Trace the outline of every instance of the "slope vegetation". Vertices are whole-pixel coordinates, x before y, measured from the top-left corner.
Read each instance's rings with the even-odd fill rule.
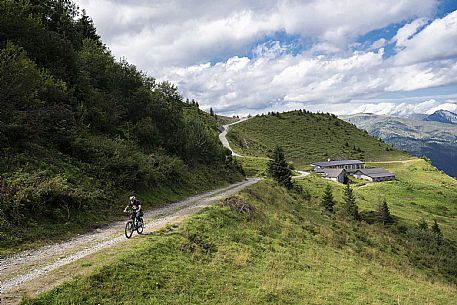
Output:
[[[270,115],[263,115],[255,117],[232,127],[227,135],[233,149],[243,155],[261,157],[267,157],[277,144],[284,148],[287,158],[299,166],[307,165],[311,162],[332,159],[358,159],[370,161],[392,160],[409,158],[407,154],[392,147],[370,136],[364,131],[358,129],[353,125],[343,121],[332,115],[319,113],[310,113],[306,111],[292,111],[292,112]]]
[[[80,14],[72,1],[8,1],[0,1],[0,170],[0,254],[56,237],[66,237],[117,217],[128,196],[134,192],[141,195],[146,207],[163,203],[191,193],[242,178],[239,168],[226,158],[227,153],[217,139],[217,120],[199,110],[196,101],[185,103],[175,87],[166,82],[159,83],[124,60],[116,61],[100,39],[90,17]]]
[[[411,304],[448,304],[453,302],[457,291],[455,284],[456,262],[453,253],[457,248],[448,240],[439,245],[424,245],[414,238],[416,229],[403,223],[401,219],[396,225],[386,226],[379,223],[353,222],[340,217],[323,213],[314,198],[307,202],[294,193],[289,193],[272,182],[264,181],[247,189],[238,196],[252,207],[243,213],[229,207],[214,207],[207,209],[180,227],[169,227],[159,234],[145,238],[137,248],[111,264],[92,273],[65,284],[32,300],[24,300],[24,304],[102,304],[106,303],[115,304],[262,304],[266,303],[287,304],[388,304],[392,303]]]
[[[436,219],[447,238],[457,242],[457,181],[441,172],[423,159],[414,159],[404,162],[389,162],[367,163],[368,166],[385,168],[396,174],[396,180],[382,183],[371,183],[363,180],[354,182],[353,186],[359,207],[365,211],[373,211],[380,200],[386,200],[393,214],[405,224],[412,226],[424,219],[430,226]],[[315,174],[312,174],[299,181],[302,186],[310,192],[317,202],[321,196],[325,186],[328,182]],[[342,200],[344,185],[331,182],[337,200]]]

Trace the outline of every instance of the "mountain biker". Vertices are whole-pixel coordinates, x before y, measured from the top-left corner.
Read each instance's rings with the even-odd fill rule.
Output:
[[[139,218],[143,216],[143,213],[141,203],[135,196],[130,196],[129,201],[127,206],[125,207],[124,212],[128,212],[129,207],[131,209],[132,221],[138,220]]]

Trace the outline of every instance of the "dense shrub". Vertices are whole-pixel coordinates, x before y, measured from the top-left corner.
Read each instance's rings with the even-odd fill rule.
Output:
[[[91,20],[84,12],[81,17],[74,3],[66,0],[20,1],[7,0],[0,2],[0,98],[0,175],[3,181],[1,192],[0,231],[4,232],[9,226],[26,222],[39,224],[72,222],[78,217],[99,208],[109,209],[114,197],[122,193],[153,188],[175,190],[194,187],[201,172],[205,172],[205,177],[219,175],[228,180],[241,177],[239,166],[229,158],[216,136],[216,119],[198,109],[198,103],[186,104],[175,86],[167,82],[159,83],[124,60],[117,61],[101,41]]]

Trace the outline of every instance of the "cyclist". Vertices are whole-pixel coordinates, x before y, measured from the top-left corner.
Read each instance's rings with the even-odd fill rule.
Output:
[[[142,207],[141,206],[141,202],[134,196],[130,196],[129,201],[127,206],[125,207],[124,212],[128,212],[129,207],[130,208],[132,212],[131,211],[132,216],[132,220],[135,224],[135,220],[139,220],[143,215]]]

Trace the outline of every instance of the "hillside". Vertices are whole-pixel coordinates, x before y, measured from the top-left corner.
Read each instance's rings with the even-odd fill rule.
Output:
[[[440,217],[446,239],[439,245],[431,239],[426,243],[423,238],[434,238],[417,229],[415,220],[404,212],[417,210],[418,206],[388,199],[396,220],[395,224],[386,226],[376,221],[354,223],[340,216],[324,213],[319,206],[321,190],[325,182],[312,176],[303,180],[303,185],[312,193],[309,201],[294,193],[290,193],[270,181],[263,181],[240,193],[239,197],[254,208],[250,213],[240,213],[228,207],[211,207],[181,226],[170,226],[159,234],[139,240],[131,251],[118,257],[108,265],[59,287],[32,300],[26,300],[23,304],[83,303],[98,304],[108,303],[119,304],[131,303],[133,295],[136,303],[161,304],[261,304],[267,303],[286,304],[353,304],[358,303],[381,304],[399,303],[404,304],[448,304],[453,302],[457,293],[456,286],[457,263],[454,254],[457,249],[455,243],[455,206],[456,194],[449,191],[456,186],[455,181],[435,171],[430,171],[423,159],[411,164],[401,164],[395,169],[400,177],[399,184],[406,184],[407,173],[420,172],[419,176],[437,179],[437,183],[446,183],[444,195],[448,200],[439,199],[441,213],[447,208],[451,209]],[[373,209],[372,200],[365,201],[371,188],[357,190],[358,201],[362,206],[364,217],[370,217],[368,211]],[[336,208],[340,208],[341,189],[332,183],[338,203]],[[434,212],[422,208],[420,214],[428,219],[434,216]],[[415,180],[410,182],[411,188],[419,187]],[[418,205],[422,206],[422,200],[417,198]],[[418,191],[417,197],[424,193]]]
[[[306,166],[312,162],[330,159],[359,159],[368,161],[397,160],[408,158],[407,154],[392,147],[370,136],[365,132],[348,123],[343,121],[332,115],[302,111],[295,111],[280,114],[256,116],[229,129],[228,138],[233,149],[243,155],[261,157],[268,157],[276,145],[281,145],[284,149],[288,160],[299,166]]]
[[[354,124],[363,129],[375,137],[380,138],[397,148],[405,150],[414,155],[419,156],[425,156],[431,159],[432,163],[438,168],[444,171],[451,176],[457,177],[457,161],[455,157],[457,149],[457,125],[430,121],[423,121],[397,117],[392,117],[369,114],[358,114],[350,116],[342,116],[342,119]]]
[[[218,140],[216,119],[200,110],[196,101],[185,102],[176,87],[166,82],[158,82],[124,60],[117,61],[101,40],[90,17],[80,13],[71,1],[0,1],[0,8],[0,193],[0,255],[75,235],[119,217],[128,197],[135,192],[142,199],[145,208],[159,205],[196,192],[242,179],[241,169],[231,160]]]
[[[170,226],[159,234],[142,240],[132,251],[119,257],[104,267],[61,286],[23,304],[51,304],[57,301],[69,303],[100,303],[115,300],[120,303],[127,303],[132,294],[138,295],[137,301],[145,303],[205,304],[224,303],[238,304],[287,303],[351,304],[358,303],[417,303],[445,304],[452,303],[456,293],[457,261],[454,254],[457,248],[457,182],[436,169],[423,159],[410,159],[403,161],[389,161],[367,164],[383,167],[395,173],[396,181],[381,183],[356,181],[353,186],[362,221],[358,222],[350,221],[340,214],[344,186],[324,180],[313,174],[295,181],[305,189],[304,195],[286,191],[268,179],[238,194],[243,200],[254,207],[249,214],[241,214],[228,208],[215,207],[208,209],[180,227]],[[329,182],[337,202],[335,215],[324,213],[320,205],[323,189]],[[379,222],[374,211],[379,200],[386,199],[395,222],[385,225]],[[436,219],[445,239],[438,239],[432,232],[419,229],[418,225],[423,219],[430,226]],[[264,158],[256,157],[252,167],[263,166]],[[127,280],[132,277],[137,278],[141,286]],[[131,262],[131,256],[143,258]]]

